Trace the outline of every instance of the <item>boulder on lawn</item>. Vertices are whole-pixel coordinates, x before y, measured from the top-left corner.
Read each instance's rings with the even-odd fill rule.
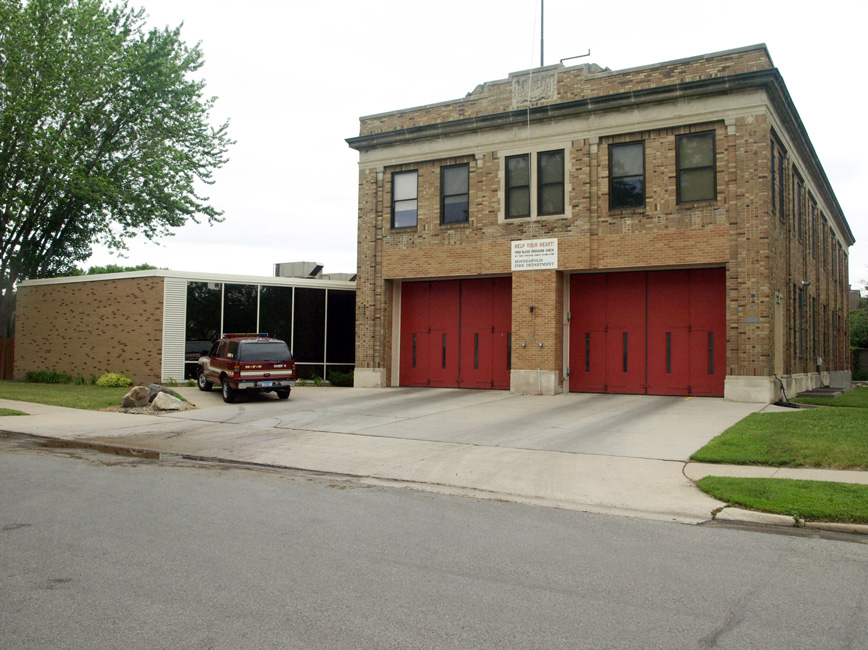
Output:
[[[148,405],[150,400],[150,392],[148,388],[143,386],[135,386],[123,397],[122,404],[123,407],[144,407]]]
[[[186,406],[181,400],[165,392],[161,392],[157,394],[152,403],[152,407],[158,410],[169,411],[176,411],[185,410]]]
[[[152,402],[159,393],[163,393],[168,394],[175,397],[178,397],[178,394],[166,387],[156,383],[152,383],[147,387],[150,393],[149,397],[149,401]]]

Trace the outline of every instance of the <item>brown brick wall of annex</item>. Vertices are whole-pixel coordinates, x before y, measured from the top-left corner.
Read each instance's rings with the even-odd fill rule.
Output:
[[[116,280],[76,282],[19,287],[17,299],[15,379],[23,379],[28,371],[54,371],[87,378],[110,372],[121,372],[140,384],[160,380],[162,356],[163,295],[164,279],[159,277]]]
[[[757,48],[718,56],[700,57],[617,72],[592,72],[591,66],[578,66],[558,69],[557,90],[557,102],[586,99],[720,77],[730,75],[769,69],[773,67],[765,48]],[[360,135],[367,135],[505,112],[513,110],[512,82],[508,79],[488,83],[464,99],[368,117],[361,120]],[[544,105],[545,101],[534,105]]]

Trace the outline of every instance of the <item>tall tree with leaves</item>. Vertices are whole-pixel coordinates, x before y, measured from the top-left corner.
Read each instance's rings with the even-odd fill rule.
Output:
[[[70,271],[76,263],[87,259],[95,242],[123,251],[130,237],[160,238],[190,220],[221,221],[220,214],[197,189],[213,182],[212,173],[227,162],[228,125],[210,126],[210,114],[215,99],[203,96],[204,82],[194,77],[204,61],[198,45],[190,47],[180,39],[180,28],[145,29],[145,11],[95,0],[0,0],[0,327],[11,315],[14,286],[20,280],[55,276]]]

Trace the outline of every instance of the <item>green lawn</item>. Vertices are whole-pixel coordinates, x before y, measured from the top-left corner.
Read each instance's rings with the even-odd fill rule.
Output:
[[[130,388],[109,388],[87,385],[61,384],[50,384],[4,381],[0,381],[0,399],[6,399],[83,409],[92,410],[99,410],[111,406],[119,406],[124,395],[128,392]]]
[[[799,402],[832,406],[840,408],[814,408],[788,412],[752,414],[728,429],[690,457],[696,461],[718,463],[858,470],[868,470],[868,388],[861,388],[843,394],[836,398],[798,398]],[[864,485],[804,480],[724,477],[708,476],[697,482],[697,486],[721,501],[751,509],[815,520],[854,523],[868,523],[868,486]]]
[[[817,408],[781,413],[761,413],[753,414],[729,428],[690,457],[696,461],[718,463],[841,469],[868,469],[868,409],[856,408]]]
[[[12,409],[0,408],[0,416],[28,415],[21,411],[16,410]]]
[[[743,506],[747,508],[813,520],[852,523],[868,523],[868,485],[803,480],[781,479],[739,478],[709,476],[698,481],[697,485],[712,496],[733,505]]]

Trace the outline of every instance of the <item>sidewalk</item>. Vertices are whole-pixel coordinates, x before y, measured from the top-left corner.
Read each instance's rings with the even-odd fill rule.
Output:
[[[868,483],[868,472],[842,472],[714,465],[669,460],[564,451],[409,438],[414,430],[420,437],[431,419],[442,422],[443,412],[404,422],[405,437],[290,428],[278,417],[267,419],[249,413],[256,405],[236,407],[231,422],[215,420],[217,407],[159,416],[98,412],[0,400],[0,407],[19,409],[31,415],[0,418],[1,431],[63,440],[89,446],[131,449],[196,459],[253,464],[340,475],[370,484],[397,485],[444,493],[686,523],[708,522],[725,505],[702,492],[692,483],[705,475],[770,476]],[[506,409],[517,403],[506,393],[476,393],[460,399],[475,402],[450,411],[464,417]],[[324,406],[308,406],[302,398],[295,406],[294,417],[310,422],[315,414],[334,424],[337,411]],[[728,507],[716,518],[757,523],[757,513],[742,514]],[[794,525],[792,517],[774,521],[764,519],[758,523]],[[388,422],[384,431],[393,431],[401,422]],[[210,397],[192,392],[186,398]],[[351,416],[354,422],[361,418],[356,409]],[[535,402],[516,402],[523,406]]]

